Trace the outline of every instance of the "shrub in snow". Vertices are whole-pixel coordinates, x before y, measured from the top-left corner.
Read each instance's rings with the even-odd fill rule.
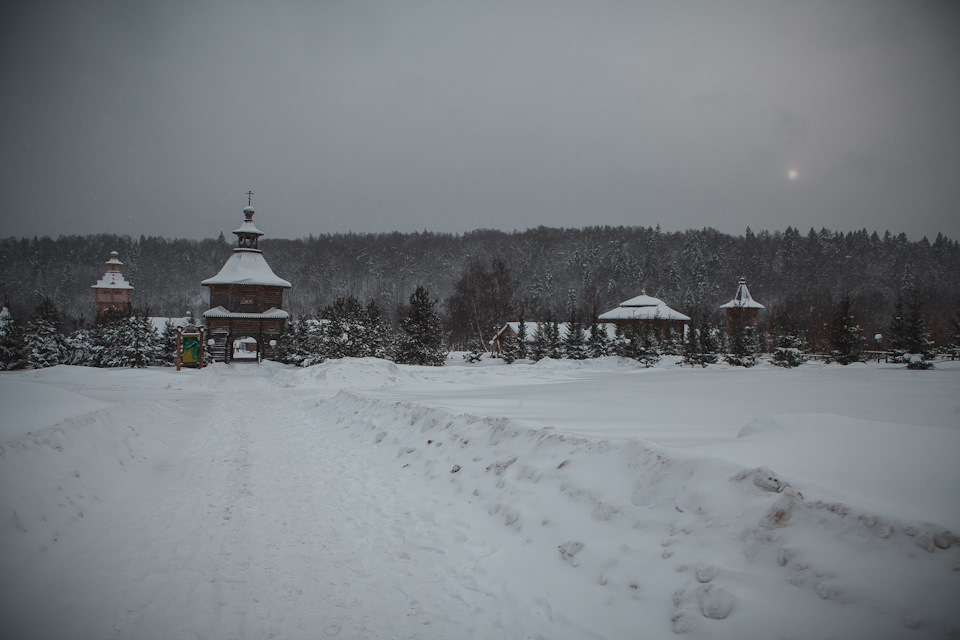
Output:
[[[784,331],[777,337],[777,346],[774,351],[773,356],[773,364],[783,367],[796,367],[806,361],[806,357],[803,351],[805,344],[801,334],[790,331]]]

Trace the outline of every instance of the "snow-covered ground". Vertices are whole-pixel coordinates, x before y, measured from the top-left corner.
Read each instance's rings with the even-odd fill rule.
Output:
[[[945,363],[931,371],[909,371],[894,365],[823,366],[689,369],[667,364],[647,370],[622,360],[405,367],[373,359],[349,359],[300,370],[271,363],[188,369],[108,370],[68,367],[0,374],[0,636],[6,638],[633,638],[939,638],[960,636],[960,542],[953,532],[960,532],[960,363]]]

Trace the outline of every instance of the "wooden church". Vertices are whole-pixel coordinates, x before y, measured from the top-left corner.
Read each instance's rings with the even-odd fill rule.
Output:
[[[218,274],[201,282],[202,286],[210,287],[210,309],[202,313],[207,330],[209,354],[217,361],[230,362],[234,360],[257,360],[273,358],[275,354],[275,342],[283,331],[289,315],[283,308],[283,291],[291,287],[291,283],[276,276],[265,260],[258,246],[259,239],[263,234],[253,223],[254,210],[248,198],[248,206],[243,210],[244,220],[239,228],[233,231],[237,238],[237,246]]]

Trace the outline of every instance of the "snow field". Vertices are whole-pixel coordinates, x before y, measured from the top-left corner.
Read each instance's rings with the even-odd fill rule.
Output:
[[[270,363],[189,370],[108,371],[70,367],[0,374],[3,419],[0,423],[0,625],[5,637],[54,638],[619,638],[630,637],[937,638],[960,634],[960,553],[955,492],[960,441],[958,368],[911,373],[892,368],[678,369],[668,363],[647,371],[621,361],[409,368],[373,359],[347,359],[300,370]]]

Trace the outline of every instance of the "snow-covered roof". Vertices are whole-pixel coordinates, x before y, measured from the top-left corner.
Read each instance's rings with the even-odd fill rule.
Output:
[[[202,316],[209,318],[231,318],[254,319],[285,319],[289,318],[289,313],[283,310],[273,307],[263,312],[258,313],[254,312],[231,312],[222,306],[218,306],[203,312]]]
[[[254,224],[252,220],[245,220],[238,229],[234,230],[233,233],[238,235],[241,234],[252,234],[260,236],[264,235],[264,233],[258,230]]]
[[[124,289],[133,290],[134,288],[123,276],[119,271],[107,271],[104,275],[96,284],[92,285],[92,288],[103,289]]]
[[[689,317],[669,307],[660,299],[647,295],[644,291],[641,295],[623,302],[617,307],[598,316],[600,321],[628,320],[666,320],[691,321]]]
[[[202,281],[201,285],[208,286],[218,284],[240,284],[273,286],[291,288],[291,283],[276,276],[269,266],[259,250],[237,248],[217,275]]]
[[[151,323],[158,333],[162,333],[168,320],[171,322],[174,327],[184,327],[192,321],[192,318],[188,317],[148,317],[148,321]]]
[[[753,299],[749,291],[745,282],[745,278],[741,277],[738,283],[738,288],[735,297],[730,301],[720,306],[721,309],[736,308],[746,308],[765,309],[764,305],[757,302]]]

